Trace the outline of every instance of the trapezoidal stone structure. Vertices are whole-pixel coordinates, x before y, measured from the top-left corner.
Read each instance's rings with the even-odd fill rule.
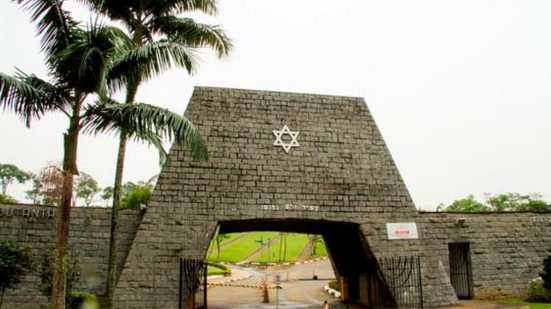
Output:
[[[405,239],[389,239],[387,223],[407,223],[421,225],[416,209],[371,114],[362,98],[219,88],[197,87],[194,91],[185,114],[196,126],[208,144],[211,159],[205,162],[193,162],[185,149],[173,145],[167,163],[162,170],[118,283],[116,302],[118,308],[178,308],[182,297],[186,299],[189,295],[181,295],[179,285],[179,258],[204,259],[210,241],[217,231],[277,230],[320,234],[325,238],[335,271],[348,288],[344,296],[355,302],[369,304],[369,281],[378,271],[378,260],[384,257],[404,255],[421,257],[422,296],[426,307],[458,302],[442,264],[431,259],[430,244],[424,243],[424,235],[411,235]]]

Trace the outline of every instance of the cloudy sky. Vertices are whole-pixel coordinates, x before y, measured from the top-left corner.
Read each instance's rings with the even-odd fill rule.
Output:
[[[448,203],[472,193],[481,199],[484,193],[517,192],[540,192],[549,202],[551,192],[551,1],[537,0],[386,1],[340,0],[219,0],[219,16],[207,21],[223,25],[233,39],[235,47],[230,57],[217,61],[207,52],[203,53],[203,63],[195,76],[190,77],[183,71],[174,70],[147,84],[138,95],[138,100],[154,103],[183,114],[193,86],[200,85],[356,96],[364,97],[387,143],[417,207],[432,210],[441,202]],[[62,134],[68,124],[65,118],[54,114],[34,123],[31,130],[25,128],[18,118],[5,112],[0,112],[0,163],[11,163],[29,171],[38,171],[48,161],[62,159]],[[14,67],[46,76],[33,27],[24,13],[8,0],[0,3],[0,72],[13,73]],[[116,148],[114,135],[81,139],[79,151],[79,168],[93,175],[104,187],[112,184]],[[137,143],[129,149],[125,179],[134,181],[147,179],[159,171],[156,151]],[[23,201],[25,186],[8,187],[8,192]]]

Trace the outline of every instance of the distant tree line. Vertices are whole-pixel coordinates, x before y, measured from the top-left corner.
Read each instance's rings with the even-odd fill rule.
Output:
[[[63,179],[62,170],[59,163],[53,162],[49,162],[37,173],[25,171],[12,164],[0,164],[0,183],[2,187],[2,193],[0,193],[0,203],[19,203],[15,198],[7,194],[8,186],[14,182],[23,183],[31,182],[31,189],[25,192],[27,200],[34,204],[57,206],[61,203]],[[88,173],[81,171],[74,181],[74,194],[72,202],[72,206],[100,206],[92,204],[103,202],[104,206],[109,206],[113,196],[113,187],[109,186],[102,189],[96,180]],[[121,208],[140,208],[141,205],[146,205],[150,197],[156,179],[156,175],[147,181],[131,182],[127,182],[123,184],[122,189]]]
[[[448,205],[441,204],[437,207],[437,211],[462,212],[495,212],[518,211],[534,211],[536,212],[551,211],[551,205],[542,199],[542,195],[538,193],[523,194],[511,192],[494,195],[486,193],[484,202],[481,202],[475,199],[473,195],[469,195],[465,198],[459,199]]]

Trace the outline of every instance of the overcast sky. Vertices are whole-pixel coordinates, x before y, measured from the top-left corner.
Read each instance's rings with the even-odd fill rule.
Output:
[[[472,193],[481,199],[484,193],[517,192],[540,192],[549,202],[551,192],[551,1],[507,0],[416,1],[316,0],[220,0],[219,15],[211,21],[223,25],[236,45],[230,57],[217,61],[208,53],[203,53],[203,62],[195,76],[189,78],[184,71],[174,70],[149,83],[139,91],[138,100],[153,103],[183,114],[193,86],[198,85],[355,96],[364,97],[381,131],[417,207],[432,210],[441,202],[448,203]],[[48,161],[62,159],[62,135],[67,125],[66,117],[50,116],[34,123],[29,131],[17,117],[0,111],[0,163],[11,163],[30,171],[38,171]],[[12,74],[15,67],[46,76],[34,29],[23,12],[8,0],[0,3],[0,72]],[[112,185],[116,145],[114,136],[82,138],[79,149],[79,167],[99,180],[101,186]],[[128,150],[125,179],[133,181],[145,180],[159,171],[157,152],[137,143]],[[23,201],[25,186],[10,186],[7,192]]]

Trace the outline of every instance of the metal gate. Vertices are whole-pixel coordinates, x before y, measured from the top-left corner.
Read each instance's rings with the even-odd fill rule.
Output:
[[[179,309],[207,309],[207,268],[206,264],[203,260],[180,258],[179,301]]]
[[[371,278],[369,284],[369,298],[371,307],[376,309],[383,308],[423,308],[423,296],[420,257],[415,256],[413,257],[396,257],[380,258],[377,278]]]
[[[465,299],[473,299],[472,274],[470,256],[470,243],[449,243],[449,254],[450,276],[451,283],[455,291],[458,298]]]

